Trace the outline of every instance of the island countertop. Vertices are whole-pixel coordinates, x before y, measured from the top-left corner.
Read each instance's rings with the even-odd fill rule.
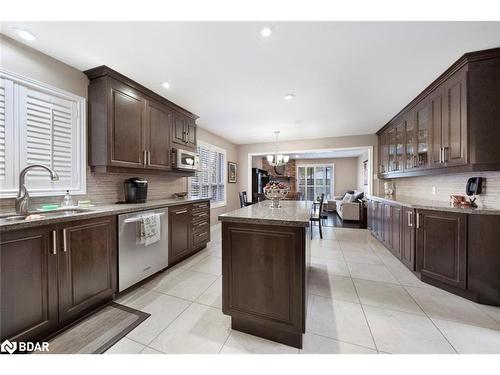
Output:
[[[248,206],[223,214],[218,217],[219,221],[226,222],[236,222],[254,224],[262,224],[288,226],[303,227],[309,226],[312,205],[312,201],[300,201],[284,200],[280,202],[282,208],[271,208],[271,201],[267,200]]]

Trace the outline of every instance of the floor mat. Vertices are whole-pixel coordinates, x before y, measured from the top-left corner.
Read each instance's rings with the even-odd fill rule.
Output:
[[[150,316],[150,314],[125,306],[115,303],[110,304],[88,317],[72,326],[55,337],[49,340],[49,352],[40,352],[48,354],[99,354],[103,353],[145,320]]]

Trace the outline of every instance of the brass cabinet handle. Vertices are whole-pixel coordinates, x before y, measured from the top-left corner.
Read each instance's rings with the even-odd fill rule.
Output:
[[[146,167],[147,163],[147,151],[145,150],[143,150],[143,165],[145,165]]]
[[[419,229],[420,227],[420,215],[417,211],[416,218],[416,228]]]
[[[149,151],[147,151],[147,155],[148,163],[147,161],[148,166],[151,165],[151,152]]]
[[[54,230],[52,232],[52,239],[53,243],[52,252],[53,255],[57,255],[57,232],[58,231]]]
[[[63,229],[63,252],[67,252],[67,230],[65,229]]]
[[[175,214],[178,215],[183,213],[187,213],[187,210],[182,210],[180,211],[176,211]]]

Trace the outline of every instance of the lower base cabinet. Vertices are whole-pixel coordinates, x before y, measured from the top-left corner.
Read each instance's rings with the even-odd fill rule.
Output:
[[[210,201],[203,201],[189,204],[171,207],[169,210],[169,266],[177,263],[190,256],[199,250],[205,247],[210,240]]]
[[[58,255],[59,267],[59,320],[63,323],[71,321],[102,303],[112,299],[117,287],[116,217],[107,217],[99,219],[82,221],[69,223],[62,229],[60,242],[62,250]]]
[[[466,288],[467,268],[467,215],[462,213],[428,210],[417,210],[416,246],[417,252],[417,270],[423,278],[431,279],[450,286],[462,289]]]
[[[44,226],[25,230],[1,233],[0,252],[0,273],[1,277],[0,292],[1,313],[0,336],[0,341],[7,339],[14,341],[27,341],[41,339],[57,329],[58,325],[57,266],[57,228],[53,226]]]
[[[44,338],[103,304],[111,300],[116,290],[117,257],[116,244],[116,216],[78,221],[63,224],[39,227],[2,233],[0,242],[1,304],[1,313],[0,340],[27,341],[36,341]]]
[[[500,230],[500,215],[492,214],[454,212],[445,210],[417,209],[400,205],[399,210],[389,208],[397,206],[397,202],[391,203],[369,199],[368,204],[368,227],[373,235],[380,241],[408,268],[416,273],[422,281],[479,303],[500,306]],[[398,240],[399,235],[399,254],[394,248]],[[398,210],[400,225],[397,225]]]
[[[400,259],[406,267],[415,272],[415,238],[414,219],[415,213],[413,208],[406,207],[402,207],[401,216],[400,237],[401,235],[401,248]]]

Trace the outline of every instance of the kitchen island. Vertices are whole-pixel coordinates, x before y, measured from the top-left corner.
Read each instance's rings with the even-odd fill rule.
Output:
[[[302,336],[305,330],[307,303],[307,284],[310,259],[309,221],[312,203],[307,201],[281,201],[282,208],[272,209],[270,201],[265,201],[218,216],[222,226],[222,277],[223,313],[231,316],[232,328],[247,333],[302,349]]]

